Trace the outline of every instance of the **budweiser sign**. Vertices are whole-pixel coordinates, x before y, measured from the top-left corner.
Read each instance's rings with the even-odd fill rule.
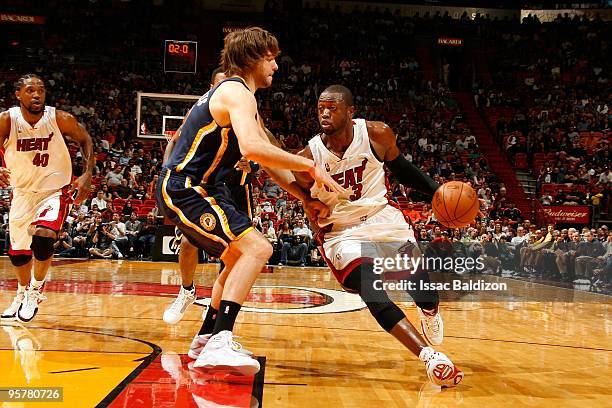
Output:
[[[461,38],[440,37],[439,37],[437,41],[438,45],[451,46],[462,46],[463,44],[463,39]]]
[[[0,23],[4,23],[27,24],[35,24],[40,25],[45,24],[45,17],[39,16],[30,15],[12,14],[0,13]]]
[[[549,216],[557,223],[589,224],[590,220],[590,214],[591,208],[588,206],[569,206],[547,206],[543,207],[544,212]]]

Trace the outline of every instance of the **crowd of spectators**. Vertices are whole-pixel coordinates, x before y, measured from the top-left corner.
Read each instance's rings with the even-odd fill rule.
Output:
[[[611,34],[610,25],[600,19],[588,20],[583,17],[559,16],[552,23],[541,24],[535,17],[526,18],[521,25],[513,26],[511,30],[498,34],[491,65],[492,83],[474,86],[475,103],[490,120],[491,125],[510,158],[517,167],[531,170],[537,181],[537,192],[543,205],[592,205],[597,219],[602,212],[607,212],[612,175],[609,169],[612,114],[610,107],[612,92],[610,77],[609,38]],[[559,184],[569,184],[560,189]]]
[[[476,35],[490,41],[500,40],[498,53],[509,59],[491,67],[494,83],[475,87],[475,102],[481,107],[513,108],[512,118],[496,123],[500,135],[515,134],[517,141],[510,148],[510,155],[526,151],[533,162],[534,154],[555,152],[558,145],[566,147],[541,168],[551,170],[542,176],[542,182],[583,180],[589,185],[609,186],[611,175],[603,166],[609,162],[609,149],[605,137],[586,150],[575,143],[580,132],[609,130],[608,64],[604,50],[609,26],[600,22],[557,22],[558,26],[489,18],[481,15],[472,20],[465,15],[457,20],[439,14],[408,17],[391,12],[358,7],[346,15],[337,10],[324,10],[314,4],[291,16],[289,27],[285,13],[268,13],[262,23],[280,36],[282,52],[272,88],[257,92],[260,113],[287,151],[299,151],[318,130],[316,102],[319,93],[329,84],[342,83],[354,91],[358,118],[385,121],[396,132],[401,153],[437,181],[461,180],[470,183],[482,198],[487,215],[476,228],[453,232],[452,239],[487,241],[499,224],[506,236],[513,240],[522,226],[529,230],[529,238],[538,236],[528,223],[529,214],[521,214],[479,151],[478,144],[445,81],[425,80],[416,51],[415,37],[420,34],[453,33]],[[159,173],[165,142],[146,143],[136,137],[136,91],[198,95],[207,91],[210,68],[189,76],[169,74],[144,62],[140,64],[117,58],[112,65],[79,65],[68,61],[58,50],[43,47],[32,52],[36,57],[14,70],[0,67],[8,79],[0,83],[0,107],[8,108],[14,104],[12,81],[25,70],[38,73],[47,81],[48,103],[75,115],[93,137],[97,162],[94,171],[94,190],[90,199],[71,213],[56,249],[63,256],[87,256],[103,258],[150,258],[158,217],[152,193]],[[276,247],[273,263],[304,265],[322,265],[308,220],[303,215],[303,208],[262,173],[254,175],[255,225]],[[445,238],[427,203],[431,199],[391,180],[390,196],[399,203],[415,225],[416,235],[425,241]],[[151,132],[159,126],[161,114],[183,114],[172,105],[158,101],[146,107]],[[518,87],[512,72],[525,54],[527,76]],[[556,46],[546,46],[539,55],[535,49],[556,34],[561,55],[555,55]],[[72,146],[74,174],[78,175],[82,166],[80,154]],[[1,212],[7,221],[8,193],[3,191]],[[100,47],[100,59],[109,59],[114,48]],[[112,37],[108,41],[139,41],[128,33],[129,40]],[[599,279],[609,283],[609,274],[597,275]],[[597,196],[588,191],[590,202]]]

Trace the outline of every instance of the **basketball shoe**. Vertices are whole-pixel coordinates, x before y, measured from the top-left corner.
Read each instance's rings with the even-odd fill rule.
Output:
[[[213,369],[216,371],[228,371],[234,374],[248,376],[256,374],[260,369],[260,365],[258,361],[236,350],[238,343],[233,340],[233,335],[231,331],[225,330],[210,337],[210,338],[192,367]]]
[[[22,322],[28,322],[32,320],[38,311],[38,305],[43,301],[47,299],[45,295],[42,292],[44,285],[39,288],[34,288],[31,284],[25,293],[24,299],[17,312],[17,318]]]
[[[193,359],[197,359],[200,354],[212,335],[213,334],[206,334],[202,335],[196,335],[192,341],[188,352],[188,356]],[[250,357],[254,355],[252,352],[242,347],[240,343],[233,341],[232,345],[235,351],[246,355]],[[239,336],[234,336],[235,338]]]
[[[419,357],[423,362],[425,362],[427,375],[431,382],[442,387],[453,387],[459,384],[463,378],[464,374],[461,370],[457,368],[445,354],[435,351],[430,347],[426,347],[421,350]]]
[[[11,319],[16,317],[16,314],[23,301],[25,296],[25,292],[20,292],[22,293],[17,293],[12,302],[10,306],[3,311],[1,316],[0,317],[4,319]]]
[[[437,307],[433,312],[423,310],[419,307],[416,308],[420,319],[421,327],[423,334],[428,342],[433,345],[439,345],[443,342],[444,332],[444,324],[438,309]]]
[[[165,323],[171,324],[175,324],[181,320],[186,310],[196,299],[196,294],[195,287],[190,291],[181,286],[180,291],[177,297],[172,304],[167,307],[163,315],[163,319]]]

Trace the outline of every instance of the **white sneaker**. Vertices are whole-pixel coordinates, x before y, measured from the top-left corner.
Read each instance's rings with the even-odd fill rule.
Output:
[[[419,357],[424,363],[425,361],[427,375],[431,382],[442,387],[453,387],[457,385],[462,381],[464,374],[461,370],[457,368],[445,354],[437,352],[430,347],[426,347],[420,353]]]
[[[195,286],[192,291],[185,290],[181,285],[180,291],[177,297],[171,305],[167,307],[163,315],[163,319],[165,323],[171,324],[175,324],[181,320],[188,306],[189,306],[195,302],[196,298]]]
[[[188,353],[188,357],[193,359],[197,359],[203,349],[209,340],[212,334],[206,334],[202,335],[196,335],[192,341]],[[247,349],[243,348],[241,344],[237,342],[233,341],[232,345],[234,350],[247,356],[252,357],[253,353]],[[237,335],[233,337],[238,337]]]
[[[443,342],[444,332],[444,326],[443,321],[439,312],[437,308],[434,315],[431,315],[426,312],[424,312],[421,308],[417,307],[417,311],[420,319],[422,332],[428,342],[433,345],[439,345]]]
[[[211,337],[193,365],[196,368],[205,368],[217,370],[229,371],[237,375],[251,376],[260,371],[260,365],[258,361],[236,350],[238,344],[239,348],[243,347],[233,340],[233,336],[231,331],[225,330]]]
[[[17,312],[17,319],[23,322],[28,322],[32,320],[38,311],[38,305],[43,301],[47,299],[42,293],[43,287],[36,289],[30,286],[26,291],[24,299]]]
[[[16,314],[23,301],[25,296],[25,292],[20,292],[22,293],[17,293],[12,302],[10,306],[3,311],[1,316],[0,317],[0,318],[5,319],[11,319],[16,317]]]

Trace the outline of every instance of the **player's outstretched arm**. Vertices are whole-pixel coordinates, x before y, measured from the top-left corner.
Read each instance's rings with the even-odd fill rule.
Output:
[[[77,205],[87,198],[91,189],[91,181],[93,168],[95,164],[95,157],[93,153],[93,143],[90,136],[84,127],[78,122],[74,116],[64,111],[58,110],[56,114],[56,118],[59,128],[63,135],[67,137],[79,145],[82,157],[84,162],[82,175],[75,180],[72,184],[73,190],[77,190],[77,195],[74,200]]]
[[[4,145],[7,141],[9,137],[10,133],[11,123],[9,110],[0,113],[0,146],[4,147]],[[5,167],[0,167],[0,188],[6,188],[10,186],[10,170]]]
[[[375,122],[367,121],[368,133],[373,146],[379,158],[382,158],[385,164],[401,184],[412,187],[421,192],[432,196],[439,187],[439,184],[413,164],[404,158],[397,146],[396,136],[391,128],[383,122]]]
[[[273,145],[262,135],[262,131],[257,121],[257,106],[254,96],[240,84],[234,83],[226,83],[218,91],[218,102],[224,106],[228,113],[232,127],[238,138],[241,153],[249,159],[254,161],[265,167],[272,168],[281,168],[309,173],[317,183],[327,186],[330,190],[342,195],[346,191],[323,170],[317,168],[312,160],[289,153]],[[211,99],[211,108],[213,104]]]

